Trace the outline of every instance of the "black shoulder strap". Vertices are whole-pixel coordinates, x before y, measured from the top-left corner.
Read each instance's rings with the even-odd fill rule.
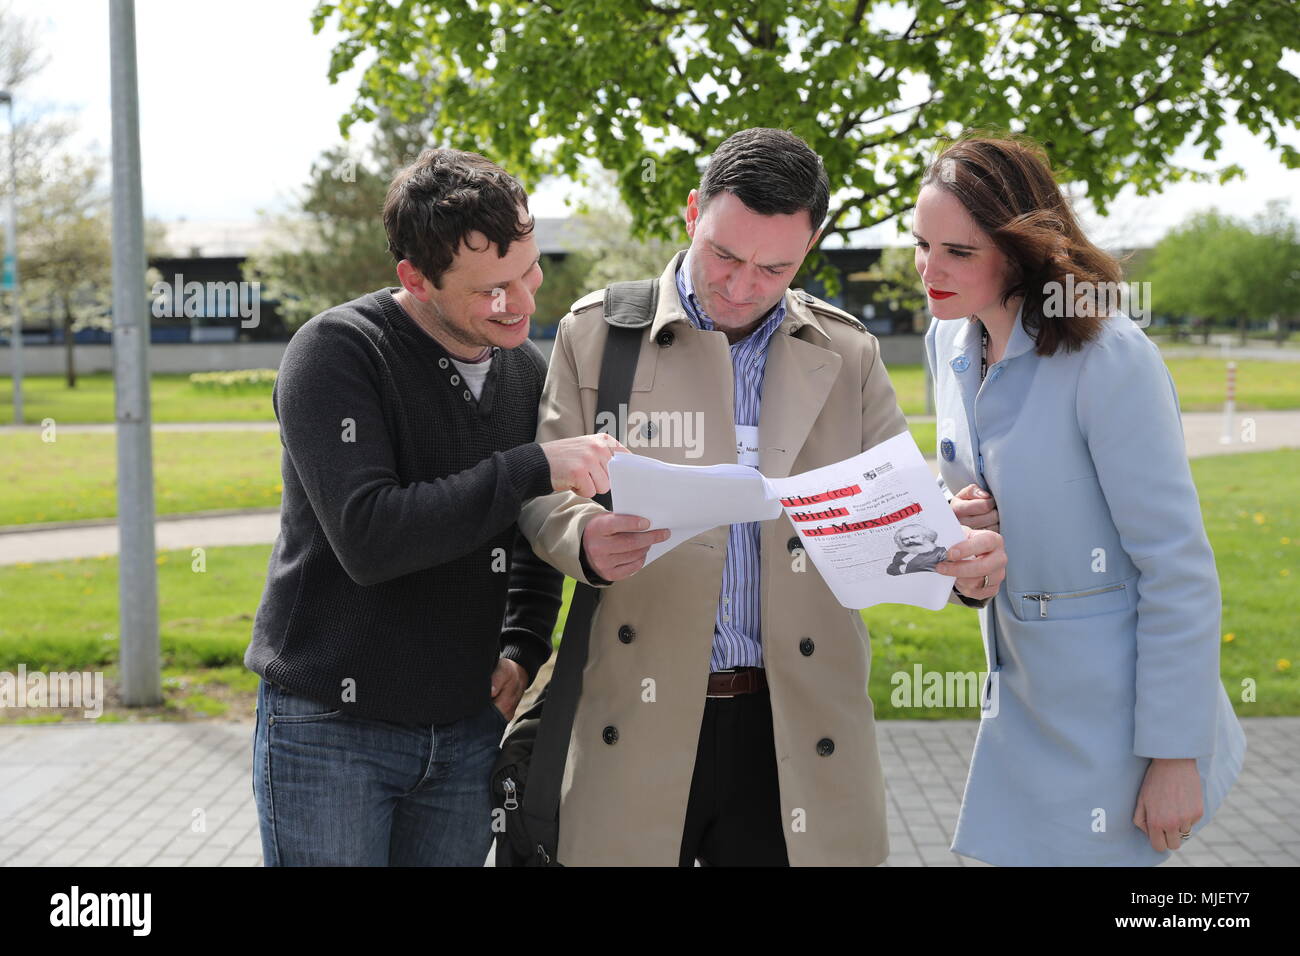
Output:
[[[588,652],[591,627],[601,591],[577,581],[567,617],[532,756],[522,808],[529,834],[554,834],[553,844],[535,848],[544,863],[555,858],[558,842],[558,814],[561,785]],[[619,407],[628,403],[642,340],[654,317],[658,292],[658,279],[610,284],[606,291],[604,314],[609,327],[602,358],[597,401],[597,420],[607,411],[615,422],[626,421],[626,415],[618,415]],[[594,497],[606,509],[612,508],[611,496],[607,493]],[[626,436],[618,433],[617,439],[625,442]]]

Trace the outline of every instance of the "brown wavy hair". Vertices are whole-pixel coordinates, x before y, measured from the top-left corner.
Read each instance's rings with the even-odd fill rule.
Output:
[[[1059,186],[1044,148],[1027,136],[971,130],[944,147],[925,172],[921,185],[931,185],[953,193],[1010,263],[1002,302],[1004,306],[1015,296],[1024,296],[1022,322],[1036,343],[1036,353],[1049,357],[1062,347],[1067,353],[1078,349],[1097,335],[1105,318],[1095,284],[1101,282],[1119,283],[1123,278],[1120,262],[1087,239]],[[1072,274],[1074,284],[1093,283],[1074,295],[1073,307],[1060,316],[1047,316],[1043,308],[1054,282],[1064,295],[1066,274]]]

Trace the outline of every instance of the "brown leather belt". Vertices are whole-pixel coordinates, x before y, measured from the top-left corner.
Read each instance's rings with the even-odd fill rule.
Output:
[[[759,692],[767,688],[765,672],[762,668],[746,667],[717,672],[712,672],[709,676],[707,698],[727,698]]]

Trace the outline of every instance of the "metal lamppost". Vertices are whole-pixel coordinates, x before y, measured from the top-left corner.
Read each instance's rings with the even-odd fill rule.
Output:
[[[12,92],[0,90],[0,102],[8,105],[10,141],[10,170],[11,182],[6,229],[6,241],[3,265],[3,283],[0,287],[11,291],[13,318],[11,341],[14,423],[20,425],[24,423],[23,394],[22,330],[16,232],[17,228],[17,211],[16,201],[18,184],[17,169],[17,139],[14,115],[14,104]]]

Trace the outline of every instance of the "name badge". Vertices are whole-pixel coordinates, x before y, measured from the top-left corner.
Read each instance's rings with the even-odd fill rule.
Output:
[[[736,433],[737,463],[755,468],[759,467],[758,426],[735,425]]]

